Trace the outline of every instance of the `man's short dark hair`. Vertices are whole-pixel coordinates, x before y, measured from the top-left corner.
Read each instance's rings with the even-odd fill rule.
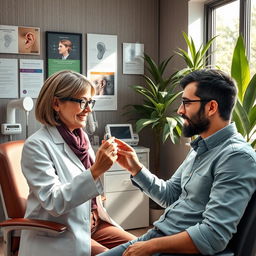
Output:
[[[197,88],[195,95],[202,99],[216,100],[218,103],[218,108],[220,116],[223,120],[230,120],[232,111],[236,101],[237,92],[237,88],[235,83],[232,78],[222,71],[214,69],[206,69],[202,70],[197,70],[192,72],[188,74],[182,79],[180,83],[183,90],[188,84],[192,82],[196,82]]]

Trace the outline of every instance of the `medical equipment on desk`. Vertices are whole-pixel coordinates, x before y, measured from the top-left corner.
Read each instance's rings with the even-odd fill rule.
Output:
[[[26,115],[26,139],[28,136],[28,119],[29,111],[31,111],[32,110],[34,105],[31,97],[26,97],[15,100],[12,100],[8,102],[7,106],[6,115],[6,123],[1,124],[1,133],[4,135],[10,135],[10,139],[13,134],[21,134],[22,130],[22,127],[20,123],[16,123],[16,118],[15,113],[16,115],[16,109],[20,109],[25,111]]]
[[[122,140],[128,144],[132,146],[138,146],[139,142],[139,136],[138,134],[133,132],[133,129],[131,124],[107,124],[105,127],[106,137],[110,137],[112,136],[114,137]]]

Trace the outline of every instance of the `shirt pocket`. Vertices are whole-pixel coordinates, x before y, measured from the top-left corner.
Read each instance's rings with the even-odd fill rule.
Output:
[[[186,198],[188,203],[190,207],[196,210],[204,210],[207,203],[208,203],[213,181],[212,177],[208,174],[201,174],[195,171],[185,186],[185,189],[187,193],[187,197]]]

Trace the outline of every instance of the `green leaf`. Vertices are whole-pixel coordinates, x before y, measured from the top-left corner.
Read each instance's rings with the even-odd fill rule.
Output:
[[[250,142],[252,147],[255,149],[256,149],[256,139]]]
[[[249,113],[250,127],[251,130],[254,130],[254,133],[256,133],[255,129],[256,125],[256,105],[254,105],[250,111]]]
[[[136,132],[139,133],[142,129],[151,124],[158,121],[159,119],[157,118],[153,119],[149,119],[141,118],[143,119],[139,119],[136,123]]]
[[[195,55],[195,51],[194,46],[187,34],[184,32],[182,32],[183,36],[185,40],[189,50],[191,54],[192,59],[193,59]]]
[[[247,113],[242,105],[238,99],[234,110],[239,117],[239,118],[241,121],[243,128],[246,133],[247,137],[248,137],[250,129],[250,123],[249,118],[247,114]]]
[[[173,54],[172,56],[171,56],[167,59],[161,62],[159,66],[160,73],[163,74],[167,66],[170,61],[174,56]]]
[[[236,112],[234,108],[234,110],[232,114],[232,120],[235,122],[238,132],[244,136],[245,136],[246,132],[244,128],[243,129],[242,121],[239,116]]]
[[[157,65],[152,58],[150,58],[145,52],[144,54],[144,58],[145,60],[147,65],[146,68],[150,73],[155,81],[157,82],[162,79],[161,72],[159,70],[158,66]]]
[[[211,46],[213,42],[216,38],[218,36],[214,36],[216,37],[211,38],[205,45],[202,50],[201,53],[202,56],[205,56],[206,53]],[[209,57],[209,55],[206,56]]]
[[[256,99],[256,73],[250,81],[246,90],[243,101],[243,105],[246,111],[249,112],[251,108],[252,108],[255,103]]]
[[[177,99],[183,92],[181,91],[175,94],[169,99],[168,100],[166,103],[167,107],[169,105]]]
[[[238,98],[239,98],[241,102],[243,102],[243,98],[249,82],[250,80],[250,70],[248,60],[246,56],[246,53],[244,44],[242,36],[239,36],[239,37],[236,44],[233,55],[231,69],[231,76],[236,80],[238,88]]]
[[[184,50],[180,48],[178,48],[179,52],[176,53],[181,56],[184,60],[186,63],[188,67],[193,68],[193,66],[194,66],[192,61],[188,53]]]

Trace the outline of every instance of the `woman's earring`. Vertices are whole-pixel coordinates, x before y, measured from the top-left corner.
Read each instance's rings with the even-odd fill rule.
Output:
[[[58,121],[59,121],[60,117],[59,119],[59,112],[55,111],[55,120]]]

